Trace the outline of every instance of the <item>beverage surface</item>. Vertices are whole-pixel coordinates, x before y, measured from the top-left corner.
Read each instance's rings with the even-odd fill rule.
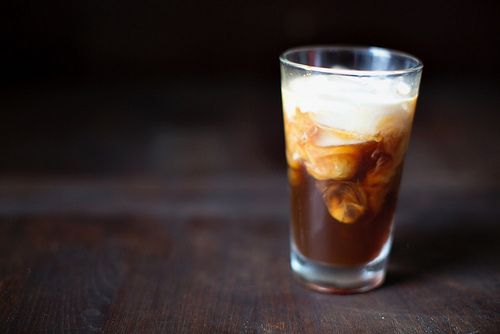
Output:
[[[315,76],[295,79],[283,87],[284,118],[290,183],[292,191],[292,236],[296,247],[304,255],[314,260],[341,265],[363,264],[376,257],[389,235],[396,202],[403,160],[410,133],[416,100],[416,95],[404,81],[367,77]]]

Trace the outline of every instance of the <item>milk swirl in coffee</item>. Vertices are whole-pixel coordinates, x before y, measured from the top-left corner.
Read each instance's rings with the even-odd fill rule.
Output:
[[[288,169],[292,195],[292,237],[294,245],[301,254],[313,260],[336,265],[351,265],[367,263],[377,256],[390,234],[391,222],[395,208],[404,157],[410,133],[417,96],[414,89],[402,78],[398,80],[375,77],[346,76],[303,76],[290,81],[282,88]]]

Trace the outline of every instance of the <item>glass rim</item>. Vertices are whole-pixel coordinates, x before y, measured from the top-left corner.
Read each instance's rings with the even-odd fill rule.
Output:
[[[282,64],[284,64],[309,71],[346,76],[386,76],[401,75],[421,71],[423,68],[423,62],[418,58],[408,53],[401,51],[387,48],[372,46],[342,45],[311,45],[291,48],[286,50],[280,55],[279,59]],[[320,51],[318,50],[327,51],[325,50],[338,51],[342,50],[349,51],[377,51],[387,53],[404,57],[415,62],[415,65],[407,68],[392,70],[367,70],[345,69],[324,67],[304,64],[292,61],[287,58],[291,54],[303,51]]]

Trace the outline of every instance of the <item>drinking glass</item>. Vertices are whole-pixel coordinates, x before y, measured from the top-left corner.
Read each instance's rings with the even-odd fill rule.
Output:
[[[295,48],[285,52],[280,56],[283,110],[289,183],[291,192],[291,267],[295,276],[309,287],[323,292],[340,293],[351,293],[367,291],[381,285],[385,277],[387,261],[391,245],[395,211],[405,154],[410,135],[423,65],[419,59],[406,53],[377,47],[320,46]]]

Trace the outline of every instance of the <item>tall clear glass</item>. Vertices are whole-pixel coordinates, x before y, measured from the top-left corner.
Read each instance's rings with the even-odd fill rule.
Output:
[[[324,292],[339,293],[350,293],[368,291],[382,284],[384,280],[387,260],[391,245],[394,216],[405,153],[410,135],[423,65],[419,59],[403,52],[374,47],[323,46],[295,48],[285,52],[280,56],[283,108],[289,183],[291,191],[291,268],[297,278],[311,288]]]

